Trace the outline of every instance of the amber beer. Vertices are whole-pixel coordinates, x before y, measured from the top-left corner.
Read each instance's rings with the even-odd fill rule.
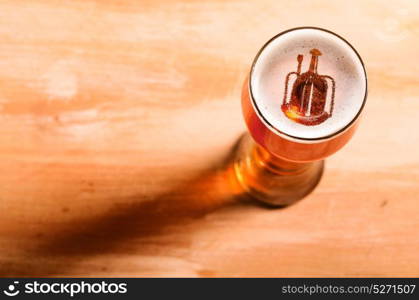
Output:
[[[323,169],[323,159],[342,148],[352,136],[357,126],[361,112],[365,104],[367,92],[367,79],[363,63],[357,52],[346,40],[334,33],[320,28],[305,27],[293,29],[280,33],[267,42],[257,54],[248,77],[244,84],[242,94],[242,106],[245,121],[252,139],[244,138],[236,167],[237,177],[245,189],[257,199],[275,205],[284,205],[289,204],[302,197],[312,190],[319,180]]]

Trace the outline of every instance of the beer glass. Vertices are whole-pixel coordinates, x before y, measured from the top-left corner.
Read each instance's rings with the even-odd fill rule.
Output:
[[[282,206],[291,204],[307,195],[318,184],[323,171],[324,159],[344,146],[355,132],[367,97],[367,77],[363,62],[356,50],[342,37],[328,30],[312,27],[301,27],[285,31],[275,36],[266,43],[256,55],[249,74],[243,86],[242,95],[242,107],[244,119],[249,132],[242,137],[234,166],[236,178],[243,189],[253,198],[273,206]]]

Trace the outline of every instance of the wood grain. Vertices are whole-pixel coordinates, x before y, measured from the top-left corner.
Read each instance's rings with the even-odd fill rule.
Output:
[[[357,276],[419,276],[419,65],[416,61],[419,50],[419,5],[414,1],[173,1],[5,1],[0,1],[0,241],[0,276]],[[325,173],[318,188],[304,200],[286,209],[270,210],[235,200],[234,192],[227,187],[223,166],[244,127],[240,109],[240,89],[254,55],[265,41],[282,30],[303,25],[319,26],[337,32],[353,43],[365,61],[369,77],[369,98],[362,123],[354,139],[343,150],[327,160]]]

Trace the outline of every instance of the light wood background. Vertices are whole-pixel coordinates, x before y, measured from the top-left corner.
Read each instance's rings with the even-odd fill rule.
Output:
[[[0,276],[371,276],[419,276],[419,6],[417,1],[83,1],[20,1],[2,0],[0,7]],[[304,200],[287,209],[273,210],[235,200],[219,168],[244,128],[239,102],[241,86],[254,56],[263,43],[281,30],[304,25],[320,26],[334,31],[348,39],[358,50],[365,61],[369,77],[369,98],[361,125],[355,137],[343,150],[327,160],[326,171],[318,188]]]

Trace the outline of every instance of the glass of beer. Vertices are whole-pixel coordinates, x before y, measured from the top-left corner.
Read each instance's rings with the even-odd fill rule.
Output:
[[[339,35],[325,29],[310,27],[302,27],[285,31],[275,36],[266,43],[256,55],[242,91],[242,110],[249,134],[243,137],[239,149],[235,169],[236,177],[243,188],[254,198],[271,205],[280,206],[291,204],[307,195],[319,182],[323,169],[323,159],[339,150],[347,143],[354,133],[367,98],[367,78],[365,68],[361,58],[352,45]]]

